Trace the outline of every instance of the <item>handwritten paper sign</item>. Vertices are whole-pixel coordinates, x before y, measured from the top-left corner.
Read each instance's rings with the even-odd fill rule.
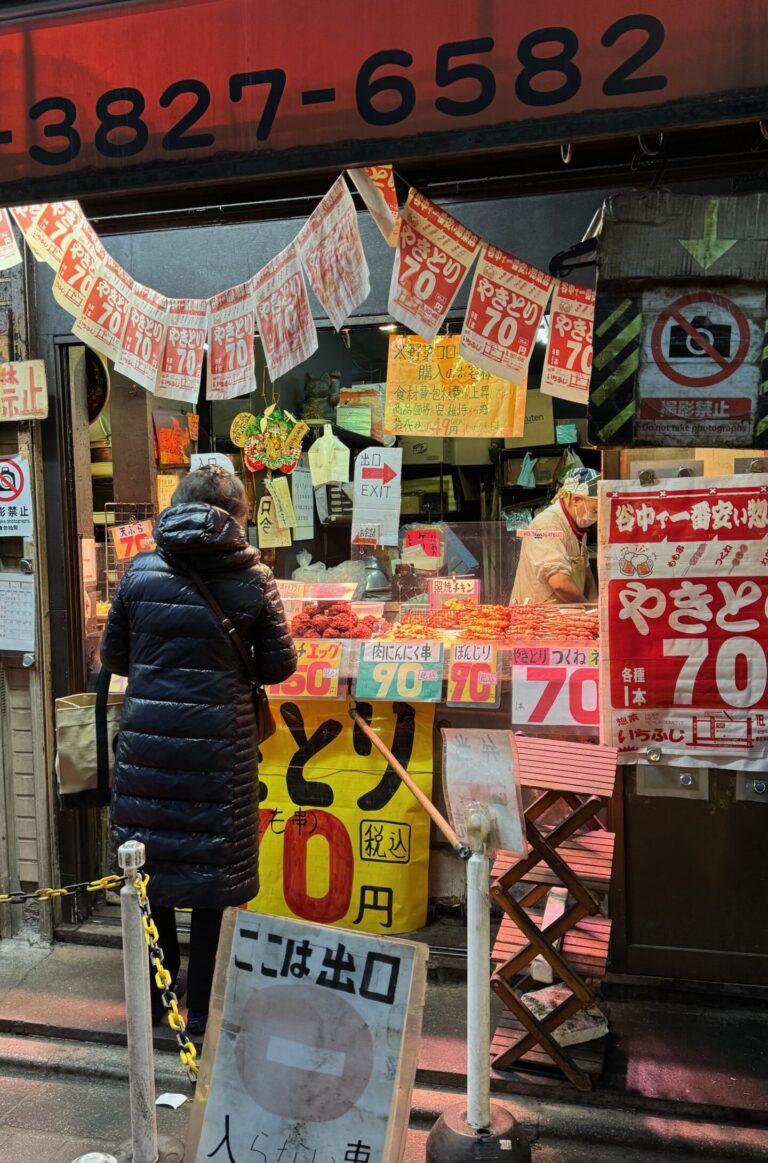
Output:
[[[507,382],[469,363],[460,357],[458,337],[441,337],[432,344],[413,336],[390,336],[388,356],[384,428],[386,433],[406,436],[475,437],[520,437],[524,431],[527,387],[525,377],[518,383]]]
[[[342,174],[337,180],[307,220],[297,237],[303,263],[313,290],[335,329],[339,331],[347,319],[365,300],[370,292],[369,271],[362,244],[354,203]]]
[[[343,646],[343,641],[331,639],[326,640],[296,639],[295,644],[298,657],[297,671],[285,682],[267,687],[270,697],[290,699],[304,699],[337,698],[338,694]]]
[[[394,546],[398,544],[401,495],[402,461],[402,448],[381,449],[369,448],[361,451],[355,463],[352,526],[351,535],[353,543],[369,543]]]
[[[498,650],[495,644],[487,642],[457,642],[450,645],[449,653],[446,702],[450,705],[477,705],[497,708],[500,704],[500,676],[498,666]]]
[[[149,520],[144,520],[125,525],[112,526],[110,532],[118,561],[125,561],[131,559],[140,553],[152,551],[156,548],[152,534],[153,528],[153,522]]]
[[[394,700],[403,699],[418,701],[440,701],[442,694],[443,668],[443,644],[436,642],[375,642],[364,642],[361,646],[355,692],[355,698]]]
[[[258,331],[262,343],[270,377],[274,381],[308,359],[318,348],[318,339],[305,284],[298,246],[294,241],[261,269],[253,281]]]
[[[258,544],[260,548],[288,548],[292,543],[290,529],[280,524],[277,513],[274,498],[268,494],[260,499],[258,506],[256,523],[257,527]]]
[[[441,609],[447,599],[461,599],[472,602],[479,602],[481,589],[480,579],[467,577],[439,577],[428,579],[429,609]]]
[[[0,364],[0,421],[37,420],[45,419],[48,414],[48,395],[44,360],[34,360]]]
[[[542,393],[566,400],[587,405],[592,365],[592,349],[595,291],[566,282],[557,282],[551,304],[549,338],[540,388]]]
[[[474,803],[484,806],[491,821],[489,844],[492,853],[501,850],[520,855],[527,852],[521,790],[514,762],[510,732],[498,730],[443,728],[443,779],[445,798],[455,830],[465,843],[471,840],[466,824],[466,812]]]
[[[441,530],[434,528],[427,529],[406,529],[404,540],[405,548],[418,547],[422,549],[425,556],[439,559],[442,555],[442,539]]]
[[[427,198],[411,188],[405,205],[392,276],[388,306],[389,314],[429,342],[434,340],[475,257],[480,241],[479,237]]]
[[[549,297],[553,280],[551,276],[494,247],[485,245],[482,249],[475,273],[461,336],[461,356],[492,374],[518,381],[526,375],[543,312]]]

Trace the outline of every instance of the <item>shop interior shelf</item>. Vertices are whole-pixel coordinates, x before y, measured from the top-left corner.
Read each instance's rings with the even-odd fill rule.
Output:
[[[615,837],[612,833],[600,829],[576,836],[558,845],[557,851],[559,855],[588,889],[598,893],[607,893],[610,886]],[[543,860],[521,878],[523,882],[552,885],[557,885],[561,882],[553,870]],[[502,851],[497,854],[492,871],[493,880],[498,880],[515,865],[519,862],[520,856]]]
[[[611,930],[611,920],[602,916],[583,917],[562,939],[562,955],[575,971],[583,977],[604,977],[606,970]],[[510,960],[528,946],[528,939],[517,927],[509,916],[504,916],[492,952],[492,961],[497,967]],[[543,918],[543,914],[530,916],[540,929]]]

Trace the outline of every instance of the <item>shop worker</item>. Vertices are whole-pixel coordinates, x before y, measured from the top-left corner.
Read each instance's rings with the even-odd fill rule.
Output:
[[[572,604],[593,602],[597,595],[597,587],[588,562],[586,541],[587,531],[597,520],[597,483],[600,475],[593,469],[579,467],[568,472],[553,503],[533,519],[522,539],[522,548],[512,594],[512,603],[547,603]]]
[[[111,821],[117,845],[136,838],[146,845],[149,898],[171,979],[179,983],[180,953],[173,908],[191,908],[190,949],[187,988],[190,1033],[205,1032],[222,914],[225,907],[245,905],[258,892],[258,723],[251,680],[230,635],[236,633],[244,650],[252,650],[253,669],[264,684],[284,682],[296,669],[296,654],[274,578],[246,539],[247,498],[242,483],[233,475],[211,466],[190,473],[178,486],[168,507],[153,526],[157,551],[137,556],[117,588],[101,645],[101,663],[111,672],[128,676],[112,786]],[[228,631],[191,578],[196,574],[230,622]],[[163,1017],[162,997],[152,983],[152,1012],[156,1025]]]

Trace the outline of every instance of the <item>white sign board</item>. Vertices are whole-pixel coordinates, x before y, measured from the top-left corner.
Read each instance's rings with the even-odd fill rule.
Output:
[[[599,668],[595,665],[547,665],[538,666],[512,666],[512,721],[515,726],[541,726],[598,727],[600,719],[599,694]],[[571,654],[581,654],[586,657],[588,652],[572,650]]]
[[[185,1157],[192,1162],[321,1163],[363,1160],[367,1163],[398,1163],[404,1144],[415,1072],[426,978],[426,951],[423,945],[242,911],[228,910],[222,932],[206,1044]]]
[[[19,537],[29,540],[33,538],[33,522],[31,489],[29,468],[27,460],[20,456],[0,457],[0,537]]]
[[[765,291],[736,284],[712,290],[691,291],[678,287],[659,288],[642,296],[643,336],[638,382],[638,400],[634,436],[645,443],[696,447],[701,445],[750,446],[753,438],[764,339]]]
[[[351,538],[354,545],[356,539],[366,541],[375,539],[375,543],[384,546],[398,546],[402,469],[402,448],[367,448],[359,454],[355,463],[352,526]]]
[[[312,484],[311,475],[305,455],[290,476],[293,504],[296,520],[293,536],[295,541],[314,540],[314,494]]]
[[[493,853],[501,850],[523,856],[527,851],[524,827],[522,798],[515,770],[510,733],[502,730],[443,728],[443,777],[444,793],[454,828],[464,843],[470,843],[465,817],[468,807],[477,803],[485,808],[491,820],[489,847]]]
[[[0,650],[8,651],[33,652],[35,648],[35,600],[34,577],[19,573],[4,572],[0,574]]]

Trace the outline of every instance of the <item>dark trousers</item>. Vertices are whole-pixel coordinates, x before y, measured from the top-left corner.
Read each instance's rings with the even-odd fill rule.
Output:
[[[191,913],[190,946],[187,993],[188,1010],[198,1014],[204,1014],[208,1012],[223,911],[218,909],[194,908]],[[174,908],[153,905],[152,912],[158,931],[165,964],[174,982],[178,976],[181,960]],[[159,1018],[163,1011],[160,993],[156,986],[152,971],[152,1012],[155,1019]]]

